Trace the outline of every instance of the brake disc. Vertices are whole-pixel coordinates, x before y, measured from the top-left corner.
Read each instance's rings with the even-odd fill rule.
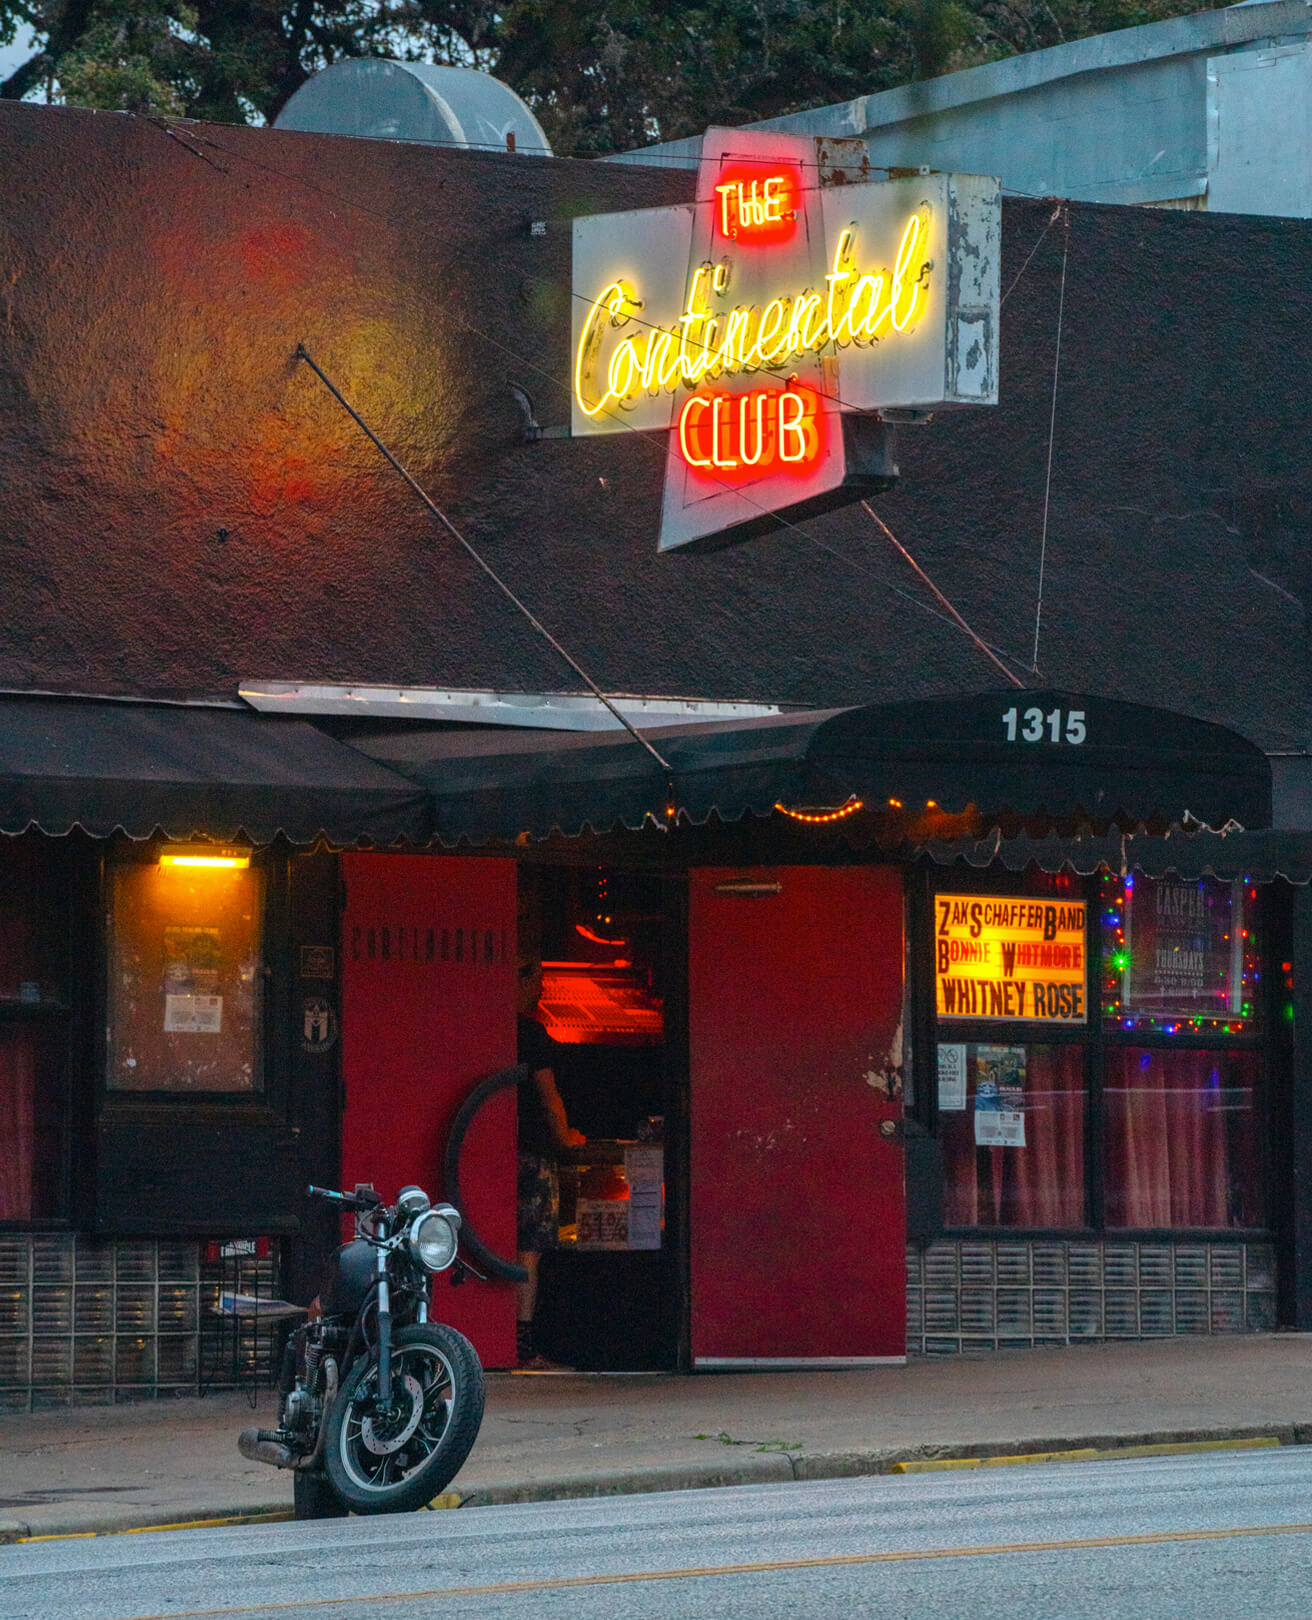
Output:
[[[393,1418],[385,1422],[369,1417],[362,1419],[361,1438],[366,1449],[374,1455],[389,1455],[404,1446],[417,1430],[424,1414],[424,1395],[422,1386],[412,1373],[393,1378],[393,1398],[402,1393],[410,1400],[410,1410],[403,1422]]]

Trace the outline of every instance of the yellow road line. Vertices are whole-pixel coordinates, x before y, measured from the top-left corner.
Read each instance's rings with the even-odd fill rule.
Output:
[[[1209,1452],[1246,1450],[1279,1447],[1282,1443],[1275,1435],[1239,1439],[1184,1442],[1169,1442],[1108,1448],[1083,1448],[1012,1455],[915,1460],[892,1465],[891,1472],[895,1474],[916,1474],[933,1472],[971,1470],[1042,1463],[1184,1455]]]
[[[220,1620],[224,1617],[348,1607],[408,1601],[432,1601],[715,1577],[1013,1554],[1044,1553],[1227,1540],[1246,1538],[1312,1534],[1312,1523],[1116,1535],[1019,1543],[902,1550],[648,1571],[638,1571],[497,1583],[451,1588],[365,1594],[346,1597],[308,1599],[126,1617],[121,1620]]]

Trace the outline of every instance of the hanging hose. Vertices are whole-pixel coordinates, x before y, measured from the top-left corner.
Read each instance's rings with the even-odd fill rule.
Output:
[[[518,1283],[528,1280],[528,1273],[524,1267],[495,1253],[486,1246],[472,1226],[461,1192],[460,1181],[460,1157],[468,1130],[474,1118],[491,1097],[528,1078],[528,1066],[521,1064],[494,1073],[477,1084],[462,1103],[454,1118],[447,1140],[444,1161],[444,1184],[446,1197],[461,1214],[460,1244],[474,1262],[488,1274],[501,1280]]]

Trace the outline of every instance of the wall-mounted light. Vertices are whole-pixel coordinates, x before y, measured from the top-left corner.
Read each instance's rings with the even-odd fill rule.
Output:
[[[192,846],[176,846],[163,850],[159,857],[159,866],[206,869],[239,870],[248,868],[250,864],[250,852],[236,848],[202,845]]]

